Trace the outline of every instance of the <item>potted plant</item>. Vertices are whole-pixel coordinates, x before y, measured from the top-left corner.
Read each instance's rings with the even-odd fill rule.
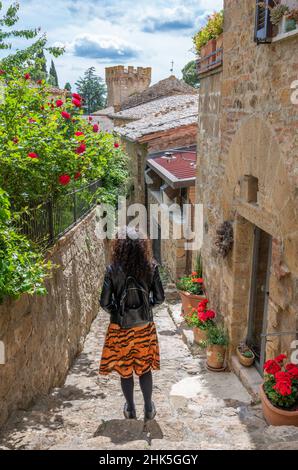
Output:
[[[202,266],[201,255],[198,255],[196,270],[189,276],[185,276],[179,279],[176,285],[181,299],[182,305],[182,312],[187,313],[192,309],[196,309],[199,302],[206,298],[204,283],[204,279],[202,277]]]
[[[286,31],[290,31],[293,30],[298,29],[298,8],[296,9],[291,9],[287,15],[286,16]]]
[[[211,54],[216,51],[217,45],[217,39],[222,35],[223,31],[223,20],[224,18],[223,11],[220,11],[213,14],[208,17],[207,24],[199,30],[193,38],[194,45],[199,56],[203,59],[206,57],[206,59],[202,61],[201,71],[206,70],[216,61],[216,54],[212,55],[208,58],[207,57]]]
[[[242,342],[237,348],[237,354],[240,364],[246,367],[250,367],[254,362],[255,358],[255,356],[252,350],[247,346],[245,342]]]
[[[276,426],[298,426],[298,366],[292,363],[286,363],[287,356],[282,354],[272,360],[268,360],[264,366],[264,382],[260,389],[260,394],[264,417],[269,424]]]
[[[273,3],[273,7],[272,5],[268,5],[264,2],[260,2],[259,5],[264,8],[268,8],[270,11],[270,16],[271,22],[274,26],[278,26],[278,34],[284,33],[285,29],[286,15],[289,11],[289,7],[287,5],[280,3],[280,0],[274,0]]]
[[[224,366],[226,351],[229,342],[227,333],[223,326],[215,324],[207,329],[207,366],[209,370],[216,371],[222,371],[225,369]]]
[[[208,300],[204,299],[199,303],[197,308],[192,308],[187,314],[183,314],[184,319],[189,326],[193,328],[194,337],[194,341],[203,348],[207,347],[206,346],[207,338],[207,329],[215,325],[214,320],[217,314],[213,311],[207,309]]]

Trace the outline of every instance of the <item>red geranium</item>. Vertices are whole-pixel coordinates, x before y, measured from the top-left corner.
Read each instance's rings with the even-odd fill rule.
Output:
[[[66,174],[64,174],[59,177],[59,183],[64,186],[68,185],[71,180],[70,176]]]
[[[192,272],[192,276],[195,277],[199,274],[196,272]]]
[[[298,366],[294,364],[290,363],[286,365],[285,368],[292,379],[297,380],[298,380]]]
[[[36,83],[39,85],[40,85],[44,82],[40,79],[39,80],[38,79]]]
[[[38,154],[34,153],[35,152],[30,152],[29,154],[28,152],[28,157],[32,159],[36,159],[39,158]]]
[[[208,318],[209,319],[214,319],[216,317],[216,313],[212,310],[208,310],[207,312],[206,310],[206,314]]]
[[[72,102],[73,105],[80,108],[82,105],[81,101],[77,99],[73,99]]]
[[[79,147],[77,147],[75,151],[77,154],[81,154],[85,152],[86,150],[86,144],[82,143],[81,143]]]
[[[68,120],[69,119],[71,119],[71,115],[67,112],[66,111],[62,111],[61,116],[62,114],[62,117]]]
[[[81,173],[80,172],[76,172],[74,176],[74,179],[77,180],[81,177]]]
[[[114,146],[115,148],[119,148],[120,144],[116,142],[115,141]]]
[[[275,360],[276,362],[281,363],[286,359],[287,359],[287,356],[283,354],[280,355],[275,358]]]
[[[98,124],[94,124],[93,127],[93,132],[97,133],[99,130],[99,125]]]
[[[283,396],[288,396],[292,394],[292,388],[291,381],[285,380],[281,380],[277,382],[275,386],[273,386],[273,389]]]
[[[31,77],[29,73],[26,73],[24,76],[25,80],[30,80]]]
[[[192,282],[200,284],[203,284],[204,282],[203,278],[194,278],[192,281]]]
[[[60,99],[59,98],[56,102],[56,106],[59,107],[63,106],[64,102]]]
[[[275,375],[277,372],[281,371],[281,367],[276,360],[268,360],[264,365],[264,371],[268,374]]]

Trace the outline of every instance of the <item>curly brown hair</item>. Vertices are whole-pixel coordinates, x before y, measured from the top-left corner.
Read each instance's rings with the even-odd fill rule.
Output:
[[[139,232],[126,230],[125,233],[121,237],[117,236],[113,243],[112,260],[112,266],[116,268],[120,267],[126,275],[131,275],[140,280],[144,280],[148,282],[151,280],[154,267],[154,262],[152,256],[151,245],[150,240],[142,238]]]

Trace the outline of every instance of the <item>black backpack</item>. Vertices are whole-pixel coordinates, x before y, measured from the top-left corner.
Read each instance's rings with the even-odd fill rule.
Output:
[[[136,279],[132,276],[128,276],[126,279],[125,286],[120,301],[120,326],[125,329],[131,328],[135,326],[139,326],[153,321],[153,317],[152,310],[150,306],[149,295],[148,291],[138,283]]]

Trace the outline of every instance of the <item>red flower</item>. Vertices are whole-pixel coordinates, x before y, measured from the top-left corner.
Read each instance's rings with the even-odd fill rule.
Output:
[[[1,69],[0,70],[0,76],[5,74],[5,71]]]
[[[59,98],[56,102],[56,106],[59,107],[63,106],[64,102],[60,99]]]
[[[76,172],[74,176],[74,179],[77,180],[81,177],[81,173],[80,172]]]
[[[86,150],[86,144],[82,143],[81,143],[79,147],[77,147],[75,151],[77,154],[81,154],[85,152]]]
[[[292,379],[297,380],[298,380],[298,366],[294,364],[290,363],[285,366],[285,367],[288,373],[291,377]]]
[[[43,84],[42,83],[42,81],[40,78],[39,81],[38,79],[36,83],[39,85]]]
[[[78,93],[73,93],[72,96],[73,98],[78,100],[81,101],[82,99],[81,95],[77,94]]]
[[[205,322],[209,319],[207,314],[208,313],[204,311],[200,311],[199,313],[198,311],[198,317],[200,321]]]
[[[120,144],[116,142],[115,141],[114,146],[115,148],[119,148]]]
[[[204,283],[204,280],[201,278],[196,278],[192,280],[193,283],[197,283],[202,284]]]
[[[19,138],[18,137],[14,137],[13,139],[13,143],[17,144],[18,142],[19,144]]]
[[[36,123],[36,120],[32,118],[30,118],[29,121],[29,123]]]
[[[31,77],[29,73],[26,73],[24,76],[25,80],[30,80]]]
[[[67,112],[66,111],[62,111],[61,116],[62,114],[62,117],[68,120],[71,119],[71,115]]]
[[[285,396],[291,395],[292,391],[291,381],[290,381],[286,379],[285,380],[281,380],[277,382],[275,386],[273,386],[273,389],[279,393],[280,395]]]
[[[72,102],[73,105],[80,108],[82,105],[81,101],[77,99],[73,99]]]
[[[89,122],[91,122],[93,119],[93,117],[91,116],[88,117]]]
[[[32,152],[30,152],[29,154],[28,152],[28,157],[32,159],[38,159],[39,157],[36,153]]]
[[[75,136],[80,137],[78,136],[83,136],[84,134],[84,133],[80,131],[76,131],[78,132],[75,132]]]
[[[214,319],[216,317],[216,313],[212,310],[208,310],[207,312],[206,310],[206,314],[208,317],[208,319]]]
[[[287,356],[283,354],[280,355],[275,358],[275,360],[276,362],[281,363],[286,359],[287,359]]]
[[[198,275],[198,273],[196,272],[192,272],[192,277],[194,277]]]
[[[59,183],[64,186],[68,185],[71,179],[69,175],[65,174],[64,174],[59,177]]]
[[[268,374],[274,375],[278,372],[281,371],[281,366],[274,360],[268,360],[264,365],[264,371]]]
[[[94,124],[93,127],[93,132],[97,133],[99,130],[99,125],[98,124]]]

